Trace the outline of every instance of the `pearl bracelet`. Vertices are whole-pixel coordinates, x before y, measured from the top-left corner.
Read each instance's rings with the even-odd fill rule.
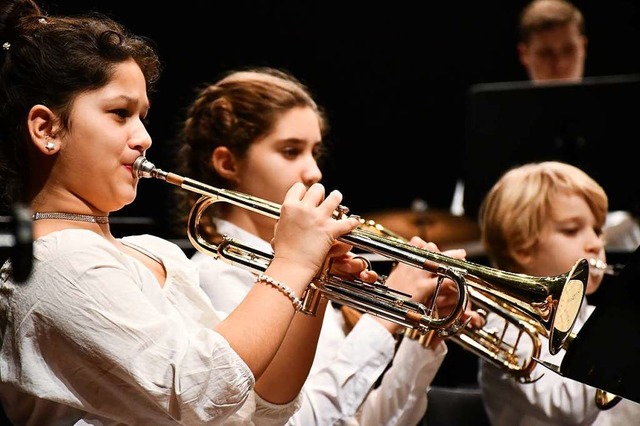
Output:
[[[254,283],[262,282],[270,285],[276,288],[287,296],[291,301],[296,311],[302,310],[303,306],[302,302],[288,286],[281,282],[274,279],[266,274],[262,273],[257,276]]]

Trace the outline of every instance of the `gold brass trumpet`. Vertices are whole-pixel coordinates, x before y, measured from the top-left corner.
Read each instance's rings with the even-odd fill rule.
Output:
[[[457,332],[444,337],[505,372],[510,377],[521,383],[532,383],[541,377],[532,378],[531,374],[535,368],[541,351],[541,342],[538,333],[546,333],[544,327],[537,321],[489,294],[485,294],[470,286],[468,290],[470,299],[476,311],[484,316],[489,313],[493,313],[503,317],[505,322],[501,329],[496,329],[485,326],[478,328],[465,327]],[[523,337],[528,339],[531,347],[529,356],[522,356],[517,353],[518,347],[522,341]],[[430,342],[428,336],[418,336],[411,330],[406,329],[403,334],[407,337],[418,340],[423,344]],[[515,326],[517,333],[516,337],[510,340],[506,339],[508,329],[511,325]]]
[[[540,357],[541,348],[540,333],[545,334],[546,330],[539,322],[497,298],[472,288],[469,289],[471,301],[478,312],[482,311],[486,314],[490,312],[501,316],[505,321],[502,329],[492,329],[484,327],[479,329],[466,328],[457,335],[452,336],[451,340],[497,367],[502,369],[510,376],[521,383],[530,383],[535,381],[540,377],[534,378],[531,375],[537,364],[536,359]],[[523,337],[528,339],[531,347],[529,355],[524,357],[516,352]],[[517,330],[517,336],[513,342],[505,339],[509,325],[514,325]]]
[[[303,304],[302,312],[311,315],[316,315],[321,296],[333,301],[396,323],[423,334],[433,330],[443,333],[455,332],[463,326],[460,321],[468,302],[467,289],[464,279],[456,270],[435,265],[428,265],[434,267],[433,272],[437,273],[441,279],[449,278],[457,285],[458,297],[456,305],[448,316],[440,318],[435,314],[435,296],[429,306],[411,300],[411,296],[388,287],[382,283],[366,283],[360,280],[347,280],[323,271],[310,283],[301,299]],[[236,191],[217,188],[174,173],[169,173],[157,168],[144,157],[140,155],[133,164],[133,174],[138,178],[156,178],[196,193],[202,195],[193,205],[189,214],[187,232],[190,241],[196,249],[217,259],[221,259],[254,272],[263,272],[271,262],[273,255],[244,244],[240,241],[225,236],[219,245],[206,240],[200,231],[200,218],[207,208],[215,202],[226,202],[275,219],[279,218],[281,205]],[[405,256],[401,251],[397,251],[393,260],[405,262],[423,269],[426,260],[411,253]],[[340,239],[351,244],[362,246],[367,243],[366,231],[355,229],[348,237]],[[348,213],[348,209],[341,206],[333,215],[337,219]]]
[[[621,401],[623,399],[619,396],[609,392],[602,389],[596,389],[596,394],[595,399],[597,407],[602,410],[607,410],[611,408]]]
[[[468,300],[468,286],[487,292],[528,315],[540,323],[548,332],[550,353],[554,354],[558,352],[570,334],[582,303],[588,277],[589,266],[586,259],[580,259],[568,273],[550,277],[537,277],[503,271],[418,248],[404,241],[362,228],[358,228],[342,236],[340,240],[367,252],[379,255],[450,278],[458,287],[458,300],[455,309],[446,317],[438,318],[424,305],[411,301],[409,295],[393,291],[388,287],[353,281],[347,281],[323,273],[310,284],[303,298],[303,303],[310,314],[314,314],[320,296],[377,315],[424,334],[433,328],[446,334],[461,329],[460,321]],[[133,175],[139,178],[156,178],[196,193],[203,195],[192,207],[188,221],[188,235],[195,248],[213,256],[222,258],[254,271],[265,270],[272,258],[272,254],[261,252],[229,238],[216,246],[202,238],[199,228],[200,217],[209,205],[216,202],[227,202],[276,219],[280,217],[280,204],[233,191],[216,188],[194,180],[161,170],[141,156],[133,164]],[[335,212],[336,219],[349,212],[345,208]]]
[[[569,338],[583,300],[589,273],[589,262],[585,259],[579,259],[570,271],[564,274],[550,277],[538,277],[503,271],[436,253],[430,253],[430,260],[453,267],[462,273],[469,287],[467,291],[472,302],[487,311],[491,311],[501,316],[506,320],[505,327],[501,332],[463,328],[449,338],[477,355],[506,370],[519,380],[526,383],[533,380],[528,376],[535,366],[535,358],[539,357],[540,347],[538,333],[549,337],[549,351],[553,354],[558,353]],[[519,359],[515,356],[517,342],[510,347],[504,338],[508,323],[514,324],[519,328],[518,339],[525,335],[532,341],[533,350],[530,357]],[[371,229],[371,234],[382,240],[393,241],[406,250],[418,252],[426,251],[406,244],[407,240],[374,221],[364,221],[362,225]]]
[[[454,335],[451,339],[466,349],[483,358],[499,368],[503,369],[512,377],[520,383],[530,383],[538,380],[541,376],[532,379],[531,374],[539,362],[547,368],[552,367],[551,363],[538,361],[541,347],[540,336],[546,336],[546,331],[540,324],[508,305],[492,297],[474,289],[469,289],[470,299],[475,306],[489,312],[497,314],[505,320],[504,328],[500,332],[492,330],[464,328],[459,334]],[[620,401],[621,397],[601,389],[596,389],[595,404],[601,410],[610,409]],[[519,357],[516,353],[517,347],[523,336],[527,337],[531,344],[531,350],[529,355],[525,357]],[[508,343],[504,338],[509,324],[513,324],[519,329],[514,343]],[[576,336],[572,332],[565,342],[562,349],[567,349],[571,342]],[[596,264],[589,258],[589,262],[592,267],[604,269],[606,265],[602,263]],[[556,371],[557,366],[553,366],[552,370]]]
[[[521,383],[531,383],[537,380],[542,376],[534,378],[530,376],[537,365],[541,350],[540,336],[547,336],[547,330],[538,321],[491,294],[470,286],[468,290],[470,299],[478,312],[483,312],[485,316],[490,312],[500,316],[505,320],[503,328],[498,330],[485,328],[476,329],[467,327],[462,328],[459,332],[448,337],[450,340],[504,371],[511,377]],[[601,389],[596,389],[595,404],[599,409],[604,410],[610,409],[620,401],[621,397]],[[624,265],[618,264],[610,265],[598,258],[589,258],[588,265],[596,272],[608,275],[617,275]],[[400,241],[406,241],[406,239],[381,225],[372,221],[363,221],[363,225],[375,232]],[[519,356],[516,352],[523,336],[528,339],[531,347],[529,355],[525,357]],[[505,340],[509,325],[514,325],[517,331],[516,339],[510,341]],[[561,349],[566,349],[575,338],[575,334],[571,332]],[[410,338],[422,339],[410,331],[405,331],[404,335]],[[542,365],[555,371],[557,367],[542,361]]]
[[[486,317],[487,313],[493,313],[503,317],[504,325],[500,330],[487,327],[479,328],[464,327],[459,332],[445,337],[507,373],[511,377],[521,383],[531,383],[539,378],[532,379],[531,375],[537,364],[535,360],[540,356],[541,349],[540,334],[546,335],[546,330],[540,322],[492,294],[470,286],[468,290],[470,299],[476,311]],[[362,224],[375,232],[400,241],[406,241],[406,239],[381,225],[372,221],[366,221]],[[523,338],[528,339],[531,347],[529,355],[524,357],[516,352]],[[516,337],[512,339],[507,339],[507,332],[510,326],[514,326],[517,331]],[[425,338],[415,335],[412,331],[406,330],[404,336],[420,340]]]

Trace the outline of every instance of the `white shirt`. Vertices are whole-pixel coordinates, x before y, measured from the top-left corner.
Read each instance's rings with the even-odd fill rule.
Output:
[[[479,382],[488,415],[493,426],[603,425],[624,425],[638,422],[640,415],[640,404],[626,400],[621,401],[613,407],[605,411],[598,409],[595,403],[595,388],[569,378],[563,377],[540,365],[536,366],[531,375],[532,379],[543,375],[539,380],[533,383],[520,384],[512,378],[505,375],[502,370],[482,360],[479,372]],[[541,349],[540,358],[556,365],[560,366],[565,353],[562,349],[557,355],[551,355],[548,350],[548,339],[540,336]],[[595,308],[584,301],[573,329],[574,334],[579,331]],[[532,353],[529,338],[522,338],[518,346],[518,357],[528,357]],[[495,314],[489,314],[486,327],[502,330],[503,319]],[[510,325],[506,340],[512,342],[516,329]]]
[[[152,272],[136,259],[125,254],[99,235],[86,230],[70,229],[45,235],[34,242],[34,264],[29,279],[23,283],[13,283],[5,273],[0,283],[0,399],[8,416],[17,425],[125,424],[130,425],[170,425],[229,424],[226,419],[245,404],[254,404],[257,410],[250,414],[281,425],[297,407],[295,403],[285,406],[273,406],[260,399],[252,391],[255,381],[251,371],[223,337],[212,329],[221,319],[199,286],[197,269],[177,245],[152,236],[127,237],[121,241],[141,247],[159,258],[167,273],[165,285],[161,287]]]
[[[391,334],[374,319],[364,314],[350,333],[346,334],[342,314],[329,304],[325,315],[314,362],[302,393],[302,406],[289,421],[290,425],[416,425],[423,416],[427,406],[426,391],[442,362],[447,351],[445,343],[441,343],[436,350],[426,349],[415,341],[404,339],[394,357],[395,342]],[[254,284],[254,275],[250,272],[199,252],[191,258],[200,265],[201,284],[218,311],[230,312],[242,299]],[[272,252],[270,244],[226,221],[216,220],[218,231],[262,251]],[[379,387],[372,390],[373,385],[393,358],[393,364],[385,374]],[[224,276],[224,279],[212,280],[208,277]]]

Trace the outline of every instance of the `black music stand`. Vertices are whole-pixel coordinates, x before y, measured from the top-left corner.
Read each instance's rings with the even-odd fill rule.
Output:
[[[628,148],[640,140],[638,121],[640,114],[640,74],[586,78],[580,83],[536,85],[527,81],[478,84],[471,87],[468,93],[465,131],[464,208],[466,216],[476,217],[482,199],[494,183],[509,169],[524,163],[548,160],[559,160],[578,166],[602,185],[609,197],[609,209],[628,211],[637,216],[640,211],[640,181],[637,177],[638,159]]]
[[[640,403],[640,320],[638,303],[640,302],[640,247],[630,257],[621,273],[609,282],[610,288],[568,348],[560,367],[560,374],[575,380],[612,393],[624,398]]]

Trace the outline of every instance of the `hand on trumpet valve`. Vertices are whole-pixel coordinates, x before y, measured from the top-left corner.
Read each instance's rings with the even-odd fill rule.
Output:
[[[467,326],[474,329],[480,329],[485,326],[486,320],[486,312],[479,310],[480,311],[473,310],[472,302],[469,302],[468,306],[463,316],[463,320],[467,321]]]
[[[458,293],[458,287],[453,281],[434,271],[422,269],[403,263],[398,263],[391,271],[385,282],[387,286],[401,292],[410,295],[412,300],[423,304],[432,309],[435,316],[444,317],[452,313],[456,306],[459,298],[465,296]],[[437,245],[431,242],[426,242],[418,237],[413,237],[410,241],[410,245],[428,250],[432,252],[441,253]],[[464,249],[448,250],[444,254],[461,259],[467,255]]]
[[[365,258],[355,254],[348,250],[350,246],[343,243],[336,243],[329,253],[330,260],[329,273],[333,275],[339,276],[345,279],[358,279],[364,282],[372,284],[377,282],[380,278],[376,271],[372,270],[370,262]]]
[[[457,290],[454,284],[450,280],[446,280],[446,285],[438,294],[436,301],[439,311],[446,315],[455,308],[455,306],[457,299]],[[486,322],[486,314],[481,311],[474,311],[471,298],[467,303],[465,311],[461,317],[460,322],[471,328],[478,329],[482,328]],[[466,255],[466,251],[463,249],[451,249],[441,252],[446,256],[457,259],[465,259]]]
[[[395,289],[411,295],[413,300],[418,302],[427,304],[431,298],[435,295],[438,285],[437,281],[438,275],[436,272],[429,271],[418,268],[402,263],[398,263],[391,271],[386,281],[388,286]],[[443,304],[442,308],[446,307],[450,299],[455,297],[454,291],[455,287],[451,281],[447,279],[441,285],[442,292],[439,296],[439,300]],[[410,241],[411,245],[428,250],[432,252],[440,252],[436,244],[430,242],[426,242],[418,237],[413,237]],[[459,250],[459,255],[463,258],[466,254],[463,250]],[[451,302],[455,304],[455,299]]]
[[[342,256],[351,249],[350,245],[338,242],[339,237],[352,231],[360,224],[359,219],[354,217],[341,218],[337,220],[333,218],[333,213],[342,201],[342,194],[338,191],[332,191],[325,198],[325,190],[322,184],[314,184],[307,190],[304,184],[296,183],[288,190],[281,208],[280,216],[276,224],[274,236],[271,242],[274,250],[273,262],[280,263],[286,263],[289,267],[309,276],[309,283],[317,272],[325,268],[327,257]],[[356,262],[362,266],[361,261]]]

